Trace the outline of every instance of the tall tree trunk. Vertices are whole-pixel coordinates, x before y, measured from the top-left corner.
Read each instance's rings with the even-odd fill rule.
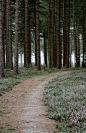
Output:
[[[71,66],[71,61],[72,49],[72,30],[71,32],[71,37],[70,48],[70,68]]]
[[[67,7],[67,0],[65,3],[65,65],[67,68],[67,52],[68,40],[68,22],[67,24],[68,20],[68,16],[67,18],[68,15],[67,12],[68,14]]]
[[[73,0],[73,17],[74,29],[74,39],[75,51],[75,67],[77,67],[77,40],[76,35],[75,22],[75,1]]]
[[[66,31],[66,0],[63,0],[63,66],[65,66],[66,60],[65,62],[65,57],[66,53],[65,55],[66,51],[66,35],[65,37]]]
[[[82,67],[84,67],[84,29],[83,27],[83,31],[82,40],[82,47],[83,45],[82,50],[83,56]]]
[[[25,67],[28,67],[29,63],[28,50],[28,0],[25,0]]]
[[[54,46],[54,29],[53,16],[53,0],[51,0],[51,7],[52,5],[51,10],[51,14],[52,14],[51,18],[52,22],[50,23],[52,23],[51,36],[51,43],[52,45],[51,52],[52,50],[51,55],[51,64],[52,68],[54,65],[53,58]]]
[[[37,70],[41,70],[40,63],[40,44],[39,31],[39,0],[36,0],[36,34],[37,48]]]
[[[63,53],[62,49],[62,45],[63,37],[64,36],[60,35],[60,62],[62,67],[62,59],[63,57],[62,56],[62,51]]]
[[[35,66],[37,66],[37,47],[36,34],[36,7],[34,5],[34,12],[35,24]]]
[[[29,55],[28,53],[29,59],[29,66],[31,63],[31,22],[30,9],[29,12],[29,22],[28,33],[29,31],[28,38],[29,36],[28,41],[29,41],[28,44],[29,42],[29,46],[28,49],[29,47],[28,51]]]
[[[9,59],[9,0],[7,0],[6,3],[6,67],[9,67],[10,64]]]
[[[2,15],[1,11],[2,13],[1,8],[1,0],[0,1],[0,78],[3,78],[4,76],[4,62],[3,58],[4,54],[3,56],[3,50],[2,37],[2,17],[1,13]]]
[[[57,67],[57,44],[56,46],[57,42],[56,40],[57,38],[56,39],[57,32],[56,28],[57,24],[56,26],[57,22],[57,1],[55,0],[55,36],[54,49],[54,67]]]
[[[15,57],[14,68],[14,72],[17,73],[18,73],[18,27],[19,13],[19,0],[16,0],[16,10],[15,23]]]
[[[77,67],[80,67],[80,44],[79,33],[78,34],[78,39],[77,52]]]
[[[56,26],[57,30],[57,34],[56,39],[57,37],[56,41],[57,39],[57,69],[60,69],[61,68],[61,64],[60,60],[61,62],[60,58],[61,60],[60,56],[61,52],[60,51],[60,0],[57,0],[57,28]]]
[[[3,51],[4,57],[3,55],[4,64],[5,66],[5,52],[4,39],[4,34],[5,22],[5,0],[2,0],[2,41],[3,47]]]
[[[70,38],[70,0],[68,0],[68,30],[67,43],[67,60],[66,64],[67,62],[66,67],[69,68],[69,50]]]
[[[47,67],[47,50],[46,37],[46,33],[44,29],[44,62]]]
[[[83,5],[83,67],[86,67],[86,1],[84,0]]]
[[[48,50],[49,62],[49,68],[51,68],[51,53],[50,40],[50,0],[48,0]]]
[[[10,66],[10,70],[13,70],[13,66],[12,55],[12,30],[11,17],[11,5],[10,0],[9,1],[9,56]]]

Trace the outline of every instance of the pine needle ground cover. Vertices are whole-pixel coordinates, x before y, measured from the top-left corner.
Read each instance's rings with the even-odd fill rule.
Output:
[[[82,70],[77,70],[69,74],[67,74],[63,76],[58,77],[54,79],[50,82],[49,83],[45,89],[44,96],[45,96],[44,101],[46,106],[47,105],[49,108],[48,117],[55,120],[59,121],[59,124],[55,127],[57,128],[63,133],[86,133],[86,69]]]

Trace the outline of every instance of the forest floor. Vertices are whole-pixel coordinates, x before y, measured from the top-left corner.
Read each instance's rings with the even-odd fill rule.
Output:
[[[49,108],[44,105],[44,92],[46,84],[53,79],[58,76],[60,76],[72,72],[70,71],[60,71],[52,73],[51,73],[41,76],[37,76],[29,78],[15,86],[13,88],[10,92],[7,92],[1,96],[0,97],[0,133],[51,133],[55,132],[60,133],[55,127],[57,126],[59,122],[54,120],[52,120],[47,117],[48,109]]]

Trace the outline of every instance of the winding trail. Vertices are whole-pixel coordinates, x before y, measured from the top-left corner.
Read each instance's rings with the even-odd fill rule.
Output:
[[[2,96],[0,98],[3,102],[4,103],[0,102],[0,110],[2,110],[7,113],[2,115],[0,118],[0,130],[8,131],[8,133],[53,133],[55,130],[57,133],[61,133],[54,127],[59,124],[57,123],[59,122],[47,118],[47,110],[48,110],[46,106],[44,106],[43,97],[44,89],[47,83],[57,76],[66,74],[71,72],[66,71],[68,72],[64,71],[66,72],[58,72],[49,74],[42,76],[34,77],[30,78],[23,82],[13,87],[12,91],[8,92],[7,92]],[[14,130],[7,130],[8,128],[12,129],[16,129]]]

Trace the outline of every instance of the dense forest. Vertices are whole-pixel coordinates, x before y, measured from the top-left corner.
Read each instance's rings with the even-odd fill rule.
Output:
[[[47,0],[49,1],[43,0],[0,0],[0,78],[2,78],[5,76],[4,71],[5,68],[12,70],[16,73],[18,73],[18,59],[19,53],[21,56],[21,63],[22,61],[22,56],[24,53],[24,67],[29,67],[31,63],[31,57],[33,52],[35,56],[35,66],[37,66],[37,70],[41,70],[41,62],[40,51],[43,51],[44,55],[44,65],[50,68],[55,67],[60,70],[62,66],[68,68],[72,66],[72,53],[74,53],[75,63],[75,67],[86,67],[86,0]],[[43,43],[41,43],[41,39],[43,39]],[[81,59],[82,56],[82,61]],[[14,57],[14,62],[13,60]]]

